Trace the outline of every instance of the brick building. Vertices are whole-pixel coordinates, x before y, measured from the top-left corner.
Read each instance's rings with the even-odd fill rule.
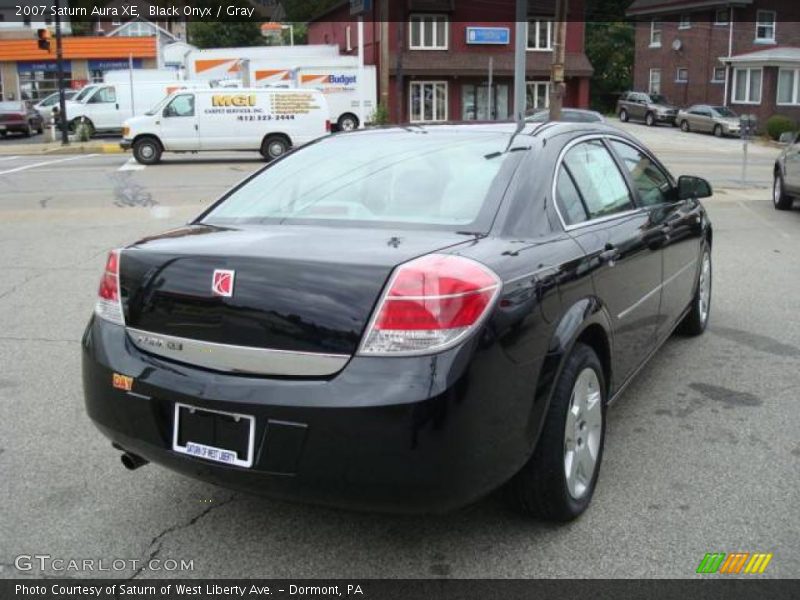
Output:
[[[364,16],[365,63],[378,68],[379,96],[388,104],[391,122],[432,122],[454,120],[502,120],[512,117],[515,13],[515,0],[495,0],[489,3],[467,2],[463,0],[409,0],[402,2],[387,2],[389,12],[387,45],[382,54],[389,57],[387,65],[381,65],[381,17],[377,1]],[[552,55],[554,1],[529,0],[527,33],[528,43],[526,76],[528,108],[546,108],[549,103],[549,78]],[[583,0],[571,0],[566,42],[566,91],[565,106],[588,107],[591,65],[584,52]],[[350,2],[342,2],[308,24],[308,44],[338,44],[342,54],[356,55],[358,46],[356,19],[350,15]],[[492,65],[492,88],[488,86],[490,61]],[[388,72],[388,87],[386,83],[384,67]]]
[[[800,120],[800,2],[784,0],[634,0],[626,13],[636,20],[636,38],[634,80],[635,89],[662,93],[675,104],[685,106],[698,103],[728,106],[740,114],[756,114],[761,125],[773,114],[783,114]]]

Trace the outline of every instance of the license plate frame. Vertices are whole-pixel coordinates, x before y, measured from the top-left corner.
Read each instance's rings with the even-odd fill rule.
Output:
[[[217,463],[245,468],[251,468],[253,464],[255,431],[255,417],[251,415],[196,407],[176,402],[174,408],[172,451]],[[245,459],[239,458],[236,451],[190,440],[186,440],[184,445],[180,443],[180,435],[181,412],[182,408],[191,412],[197,411],[230,417],[238,421],[243,419],[249,423],[248,429],[247,454]]]

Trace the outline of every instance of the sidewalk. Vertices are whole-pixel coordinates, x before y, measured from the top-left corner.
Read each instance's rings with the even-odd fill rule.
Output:
[[[91,140],[87,142],[70,142],[68,146],[63,146],[60,141],[52,142],[38,142],[5,144],[0,141],[0,156],[45,155],[77,154],[90,153],[102,153],[113,154],[126,152],[119,145],[119,141],[101,140]]]

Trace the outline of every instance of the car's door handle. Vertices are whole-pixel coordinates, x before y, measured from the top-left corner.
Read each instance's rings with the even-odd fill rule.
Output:
[[[114,106],[116,106],[116,110],[119,110],[119,105],[118,103]]]
[[[599,255],[599,260],[604,263],[608,263],[612,268],[620,256],[620,252],[616,246],[610,244],[606,244],[605,248]]]

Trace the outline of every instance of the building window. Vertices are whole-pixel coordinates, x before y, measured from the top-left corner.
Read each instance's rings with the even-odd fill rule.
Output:
[[[448,29],[449,21],[447,16],[443,15],[423,15],[419,14],[410,16],[409,37],[409,45],[410,49],[432,49],[443,50],[448,48]]]
[[[462,84],[462,120],[468,121],[473,120],[483,121],[494,120],[507,120],[509,113],[509,86],[504,84],[494,84],[491,89],[485,84],[478,85],[472,84]]]
[[[540,18],[538,19],[529,20],[527,26],[527,46],[528,50],[535,50],[548,51],[553,49],[553,19]]]
[[[654,68],[649,70],[649,83],[648,92],[652,94],[661,94],[661,68]]]
[[[526,111],[545,109],[549,108],[550,86],[550,81],[526,82]]]
[[[678,67],[676,74],[676,82],[681,83],[687,83],[689,79],[689,72],[688,68],[682,67]]]
[[[756,36],[755,41],[765,43],[775,43],[776,17],[776,11],[759,10],[757,11],[756,30]]]
[[[678,29],[687,29],[691,28],[691,16],[688,14],[681,14]]]
[[[714,25],[728,25],[730,21],[730,8],[723,8],[715,10],[715,16]]]
[[[439,81],[433,82],[423,81],[425,82],[410,82],[410,122],[427,122],[446,121],[448,117],[448,83]]]
[[[762,72],[761,68],[735,68],[733,74],[733,102],[741,104],[761,104]]]
[[[800,69],[782,69],[779,70],[777,93],[777,104],[782,105],[800,105]]]
[[[655,19],[651,21],[650,38],[650,47],[661,47],[662,33],[662,22]]]
[[[722,83],[725,81],[726,73],[726,67],[714,67],[712,77],[711,83]]]
[[[19,87],[21,99],[37,102],[42,99],[58,90],[58,79],[56,70],[51,71],[19,71]],[[72,76],[71,72],[67,71],[64,74],[66,86],[71,88],[71,82]]]

